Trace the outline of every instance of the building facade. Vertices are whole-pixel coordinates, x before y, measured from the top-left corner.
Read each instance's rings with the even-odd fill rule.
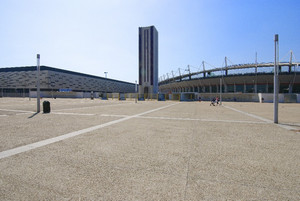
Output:
[[[274,63],[267,63],[244,64],[233,65],[225,68],[219,67],[221,68],[210,69],[178,76],[160,81],[159,86],[160,92],[167,93],[189,92],[206,93],[219,93],[221,90],[220,84],[221,84],[223,93],[273,93],[274,77],[273,68],[274,70]],[[279,93],[300,93],[300,63],[296,62],[279,62]]]
[[[127,82],[95,76],[71,71],[56,68],[45,66],[40,66],[40,84],[41,92],[57,92],[61,91],[76,92],[84,92],[115,93],[135,93],[135,84]],[[4,68],[0,68],[0,96],[6,96],[10,97],[15,96],[29,96],[29,91],[36,91],[37,73],[36,66],[29,66],[27,67],[20,67]]]
[[[158,33],[155,27],[154,26],[150,26],[148,27],[139,27],[139,93],[142,94],[149,94],[154,93],[154,94],[158,93]]]

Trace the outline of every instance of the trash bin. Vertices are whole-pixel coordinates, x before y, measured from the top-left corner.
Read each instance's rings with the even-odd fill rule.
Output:
[[[48,101],[44,101],[43,104],[43,113],[50,113],[50,102]]]

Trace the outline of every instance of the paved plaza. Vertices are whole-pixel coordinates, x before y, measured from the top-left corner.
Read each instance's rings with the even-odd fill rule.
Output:
[[[209,106],[210,102],[146,101],[126,101],[90,99],[47,99],[51,104],[51,114],[36,113],[36,99],[20,98],[0,98],[0,200],[200,200],[300,200],[300,104],[279,104],[279,125],[273,124],[273,103],[256,103],[226,102],[221,106]]]

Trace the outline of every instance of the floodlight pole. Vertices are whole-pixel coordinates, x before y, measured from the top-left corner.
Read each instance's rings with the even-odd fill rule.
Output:
[[[222,78],[220,78],[220,105],[222,105]]]
[[[220,85],[220,105],[222,105],[222,87],[223,73],[223,66],[221,72]],[[226,57],[225,56],[225,58],[226,58]],[[226,62],[226,59],[225,60]],[[226,65],[227,65],[227,64],[226,63]]]
[[[37,113],[41,112],[40,111],[40,54],[37,54]]]
[[[106,98],[108,101],[107,90],[107,73],[109,72],[104,72],[105,76],[105,92]]]
[[[135,103],[137,103],[137,94],[138,96],[137,91],[137,79],[135,82],[135,94],[136,92],[135,97]]]
[[[278,93],[279,89],[278,82],[278,62],[279,56],[278,39],[278,34],[276,34],[275,37],[274,41],[275,43],[275,50],[274,73],[274,96],[273,100],[274,104],[274,123],[278,124]]]

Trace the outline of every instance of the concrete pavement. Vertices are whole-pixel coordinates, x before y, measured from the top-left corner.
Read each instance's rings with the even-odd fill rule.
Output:
[[[272,105],[267,103],[224,103],[224,105],[235,109],[209,106],[209,102],[165,102],[149,101],[134,103],[134,101],[107,101],[80,99],[50,99],[52,112],[48,114],[38,114],[33,116],[35,109],[34,100],[2,98],[0,102],[0,156],[6,151],[52,139],[82,130],[82,133],[0,159],[0,200],[7,200],[300,200],[300,135],[298,131],[300,126],[300,104],[280,104],[279,121],[290,127],[281,127],[255,117],[255,116],[272,121]]]

